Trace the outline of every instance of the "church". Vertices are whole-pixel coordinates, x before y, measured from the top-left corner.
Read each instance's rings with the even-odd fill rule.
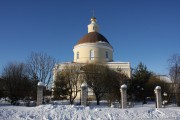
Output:
[[[131,78],[131,69],[130,62],[117,62],[113,61],[113,46],[111,46],[110,42],[101,34],[99,32],[99,26],[95,17],[93,17],[90,19],[91,23],[87,26],[88,28],[88,33],[84,35],[81,39],[76,42],[78,43],[74,46],[73,50],[74,54],[74,58],[73,62],[63,62],[65,63],[56,64],[54,69],[53,70],[53,80],[55,80],[55,75],[56,77],[57,73],[63,70],[65,66],[77,65],[77,64],[82,66],[88,63],[98,63],[106,65],[111,69],[117,71],[115,70],[121,69],[121,71],[125,74],[130,78]]]

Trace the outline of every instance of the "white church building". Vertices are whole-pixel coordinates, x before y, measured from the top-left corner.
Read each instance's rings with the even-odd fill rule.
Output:
[[[87,26],[88,28],[88,33],[83,36],[77,43],[74,47],[73,50],[74,54],[74,58],[73,62],[67,62],[56,64],[54,69],[53,72],[54,76],[53,77],[54,81],[55,79],[56,74],[62,70],[66,66],[76,65],[76,64],[84,66],[86,63],[99,63],[104,64],[108,66],[112,69],[115,70],[122,69],[120,70],[130,78],[131,78],[131,69],[130,62],[117,62],[113,61],[113,52],[114,52],[113,48],[110,43],[103,35],[99,33],[99,26],[95,17],[92,17],[91,19],[91,23]]]

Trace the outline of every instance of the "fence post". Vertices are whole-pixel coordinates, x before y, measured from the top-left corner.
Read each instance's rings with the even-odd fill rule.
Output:
[[[87,83],[82,83],[81,88],[81,105],[86,106],[87,106],[87,102],[88,92],[88,88]]]
[[[122,109],[127,108],[127,91],[126,93],[127,89],[127,87],[124,83],[122,86],[121,84],[121,90],[120,88],[121,96],[121,103]]]
[[[44,84],[42,82],[38,82],[37,89],[37,105],[36,103],[37,106],[42,105],[43,101],[43,92]]]
[[[162,103],[161,92],[161,87],[160,86],[156,86],[156,88],[154,90],[156,98],[156,108],[161,108],[162,107]]]

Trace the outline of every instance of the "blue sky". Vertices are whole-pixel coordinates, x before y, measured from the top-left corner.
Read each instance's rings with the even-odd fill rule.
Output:
[[[1,0],[0,3],[0,74],[3,68],[8,62],[24,62],[32,51],[37,52],[43,52],[55,58],[60,62],[69,61],[73,61],[73,47],[81,37],[87,33],[87,26],[90,22],[91,17],[94,9],[95,13],[95,17],[97,18],[100,29],[100,33],[105,36],[114,48],[114,61],[127,61],[131,62],[131,66],[133,67],[137,66],[139,62],[143,62],[147,67],[150,70],[160,74],[168,74],[168,65],[167,60],[175,53],[180,53],[180,0],[89,0],[41,0]]]

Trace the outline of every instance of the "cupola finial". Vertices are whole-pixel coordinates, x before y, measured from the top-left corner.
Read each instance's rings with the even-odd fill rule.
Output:
[[[94,16],[94,10],[93,12],[93,16],[90,20],[91,22],[88,26],[88,33],[91,32],[99,32],[99,27],[97,23],[96,24],[97,21],[95,17]]]
[[[95,12],[93,8],[93,14],[92,18],[96,17],[95,16]]]

